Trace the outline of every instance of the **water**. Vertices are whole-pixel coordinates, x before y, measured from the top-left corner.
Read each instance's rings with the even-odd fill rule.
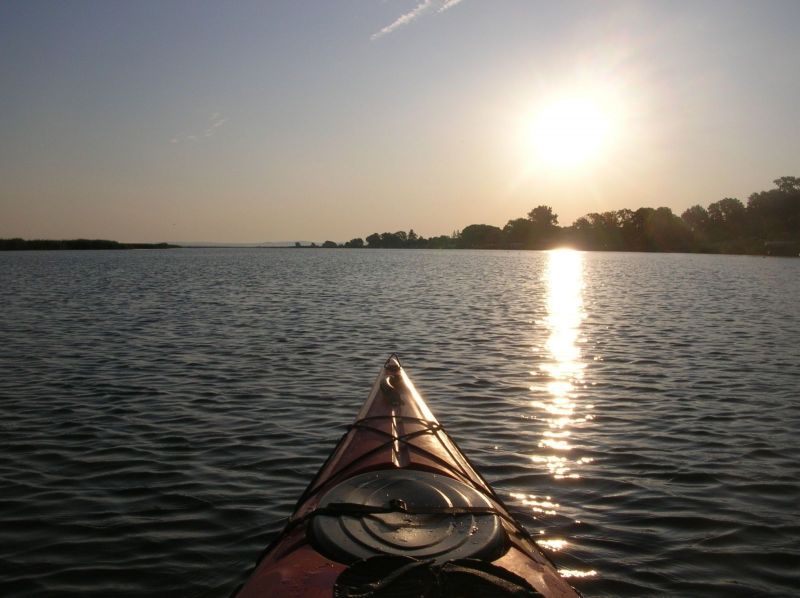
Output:
[[[240,583],[364,399],[386,355],[396,350],[435,413],[572,582],[588,596],[792,596],[800,589],[800,318],[800,260],[752,257],[546,252],[219,249],[213,250],[5,253],[0,256],[0,588],[2,596],[78,595],[83,596],[225,596]]]

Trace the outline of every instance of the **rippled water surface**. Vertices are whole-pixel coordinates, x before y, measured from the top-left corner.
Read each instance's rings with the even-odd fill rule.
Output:
[[[586,596],[793,596],[800,585],[800,260],[752,257],[548,252],[223,249],[207,250],[0,253],[0,596],[78,595],[83,596],[225,596],[241,582],[365,398],[386,355],[396,350],[433,411],[571,580]]]

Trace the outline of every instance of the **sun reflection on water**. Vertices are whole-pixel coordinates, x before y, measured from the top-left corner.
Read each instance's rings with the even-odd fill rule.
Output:
[[[524,506],[530,507],[533,512],[549,515],[556,515],[556,509],[560,507],[560,504],[554,502],[550,496],[539,496],[530,494],[518,493],[511,493],[511,496]]]
[[[553,551],[557,551],[561,550],[566,547],[569,543],[565,540],[560,538],[552,538],[550,539],[538,540],[537,543],[541,546]]]
[[[562,569],[557,570],[561,576],[565,578],[581,578],[594,577],[598,575],[597,571],[592,569],[592,570],[563,569]]]
[[[581,359],[580,328],[585,316],[582,297],[583,281],[583,254],[577,251],[562,249],[548,252],[547,268],[544,279],[547,286],[547,317],[541,322],[550,333],[544,345],[545,360],[533,374],[544,382],[530,388],[538,396],[546,395],[546,399],[533,401],[533,407],[539,410],[548,428],[543,434],[538,446],[545,450],[531,457],[534,462],[545,464],[553,476],[558,479],[579,477],[576,466],[590,462],[588,458],[571,458],[569,454],[573,447],[570,441],[573,427],[592,419],[591,405],[581,405],[580,411],[576,402],[576,391],[583,386],[585,365]]]
[[[530,389],[533,395],[534,418],[547,424],[539,440],[536,452],[529,457],[533,463],[543,466],[557,480],[580,478],[580,468],[593,461],[590,457],[578,456],[573,444],[578,436],[577,429],[593,419],[592,412],[593,406],[586,401],[583,392],[586,383],[584,377],[586,365],[582,357],[581,347],[583,342],[581,327],[586,315],[583,302],[583,253],[571,250],[554,250],[547,253],[547,266],[544,278],[546,289],[546,317],[536,322],[538,327],[547,331],[546,340],[533,350],[539,351],[540,361],[537,369],[531,372],[536,382]],[[512,497],[539,517],[557,517],[562,506],[549,496],[515,493]],[[570,551],[570,542],[557,535],[550,538],[542,528],[536,540],[540,547],[551,552]],[[559,568],[560,575],[569,578],[592,578],[598,575],[595,569]]]

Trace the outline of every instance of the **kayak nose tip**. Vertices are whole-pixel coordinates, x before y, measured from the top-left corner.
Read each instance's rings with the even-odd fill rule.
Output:
[[[384,369],[389,372],[393,374],[399,373],[402,368],[398,355],[394,353],[389,356],[384,365]]]

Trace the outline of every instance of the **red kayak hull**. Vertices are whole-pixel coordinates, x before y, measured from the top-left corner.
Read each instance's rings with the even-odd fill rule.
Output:
[[[309,540],[308,521],[326,492],[343,481],[366,472],[391,469],[417,470],[448,476],[466,484],[484,494],[498,513],[509,539],[508,550],[492,563],[525,579],[542,595],[548,597],[572,597],[580,595],[557,572],[555,568],[520,525],[516,524],[501,500],[442,428],[415,388],[411,380],[396,360],[391,359],[385,364],[355,422],[341,440],[300,498],[286,528],[268,548],[249,579],[237,594],[239,598],[285,597],[332,598],[336,579],[349,566],[330,559],[319,553]]]

